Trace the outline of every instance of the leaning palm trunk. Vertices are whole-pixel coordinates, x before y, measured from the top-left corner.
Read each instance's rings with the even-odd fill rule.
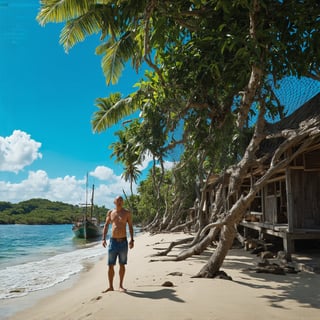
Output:
[[[194,255],[198,255],[202,253],[209,245],[211,245],[217,236],[220,230],[219,228],[212,228],[206,236],[200,241],[191,247],[181,252],[174,260],[179,261],[184,260]]]
[[[220,239],[217,247],[207,263],[200,271],[195,277],[214,278],[221,267],[226,256],[233,243],[234,238],[236,233],[236,230],[234,226],[224,225],[221,230],[220,235]]]

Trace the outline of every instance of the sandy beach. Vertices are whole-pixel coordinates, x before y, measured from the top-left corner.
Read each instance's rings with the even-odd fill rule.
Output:
[[[109,319],[120,320],[127,320],[168,319],[182,320],[262,319],[302,319],[315,320],[320,318],[320,275],[308,272],[300,272],[296,274],[277,275],[257,273],[248,269],[255,267],[259,258],[241,249],[232,249],[225,260],[222,270],[232,277],[233,281],[218,279],[204,279],[192,278],[201,268],[211,254],[213,249],[208,249],[202,254],[180,262],[162,261],[150,262],[151,259],[161,259],[150,256],[167,247],[171,241],[190,236],[180,233],[151,235],[145,232],[136,238],[134,249],[130,250],[124,284],[128,291],[124,293],[117,291],[101,293],[107,286],[107,274],[106,257],[100,260],[85,272],[81,273],[77,278],[55,290],[51,294],[38,292],[37,302],[27,297],[17,300],[17,304],[24,302],[24,310],[20,310],[8,319],[13,320],[43,320],[47,319],[64,320],[88,319],[101,320]],[[170,253],[169,257],[178,253],[184,247],[177,247]],[[169,288],[161,285],[166,281],[171,281],[174,286]],[[115,288],[118,288],[118,267],[116,265]]]

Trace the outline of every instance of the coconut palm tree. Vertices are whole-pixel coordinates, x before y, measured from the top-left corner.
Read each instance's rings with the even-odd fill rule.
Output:
[[[116,156],[116,161],[124,164],[124,170],[122,176],[125,180],[130,182],[130,186],[131,194],[133,194],[133,183],[136,183],[141,173],[141,172],[138,168],[141,163],[141,155],[142,153],[141,146],[135,138],[132,128],[126,128],[125,130],[116,132],[117,137],[118,135],[118,140],[110,146],[113,150],[112,156]]]
[[[133,67],[137,70],[141,66],[142,60],[141,48],[142,44],[139,26],[139,20],[144,9],[145,1],[119,1],[115,6],[112,1],[80,0],[43,0],[37,18],[38,22],[42,25],[52,22],[66,22],[60,34],[60,41],[67,53],[76,43],[83,41],[88,36],[100,33],[101,35],[100,40],[104,42],[96,48],[96,53],[102,55],[102,67],[108,84],[117,82],[122,72],[127,61],[131,59]]]

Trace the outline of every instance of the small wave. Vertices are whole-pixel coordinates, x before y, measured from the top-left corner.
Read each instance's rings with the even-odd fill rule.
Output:
[[[90,261],[95,261],[100,256],[106,254],[106,250],[99,244],[88,248],[60,254],[38,261],[29,262],[13,266],[9,266],[1,270],[0,271],[1,284],[0,293],[0,299],[5,299],[24,296],[31,292],[48,288],[64,281],[83,270]]]

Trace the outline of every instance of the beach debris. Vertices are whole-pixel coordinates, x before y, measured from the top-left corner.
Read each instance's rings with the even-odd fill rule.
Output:
[[[181,272],[172,272],[166,275],[177,276],[181,276],[184,274]]]
[[[290,254],[284,251],[278,251],[277,255],[277,259],[283,262],[292,262],[292,258]]]
[[[166,281],[160,286],[168,287],[172,287],[175,285],[170,281]]]
[[[260,256],[262,260],[270,259],[274,258],[274,254],[270,251],[265,251],[261,252]]]
[[[9,293],[21,293],[26,291],[26,289],[24,288],[16,288],[11,290],[10,289]]]
[[[291,255],[287,253],[284,251],[280,251],[276,253],[273,253],[269,251],[265,251],[260,253],[261,262],[257,262],[257,268],[250,269],[257,272],[258,273],[267,273],[271,274],[284,275],[288,273],[298,273],[298,272],[292,262],[292,260]]]
[[[272,243],[267,243],[263,240],[251,238],[248,238],[244,240],[244,248],[246,251],[250,251],[252,255],[253,254],[260,255],[263,251],[267,251],[271,249],[270,248],[274,246]]]
[[[261,265],[257,267],[255,271],[258,273],[268,273],[280,275],[284,275],[286,274],[283,268],[278,265],[274,263],[275,264],[266,264],[265,266],[261,266]]]

